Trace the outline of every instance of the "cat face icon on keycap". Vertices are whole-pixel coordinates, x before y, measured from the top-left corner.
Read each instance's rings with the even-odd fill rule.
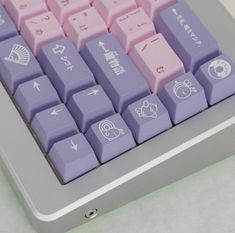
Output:
[[[208,68],[208,72],[211,77],[215,79],[224,79],[228,77],[231,73],[232,72],[232,68],[230,64],[230,63],[225,60],[219,59],[220,60],[216,60],[212,62],[211,62]]]
[[[192,82],[187,79],[185,79],[185,80],[181,82],[175,81],[175,85],[173,87],[173,91],[175,95],[178,99],[182,99],[183,100],[189,98],[192,94],[197,92],[196,88],[194,87],[193,86]]]
[[[104,120],[99,123],[99,129],[103,137],[107,139],[107,140],[111,142],[120,137],[120,136],[125,134],[124,130],[122,129],[117,128],[113,122],[109,120]]]
[[[158,116],[157,111],[158,113],[158,105],[156,104],[150,103],[150,102],[146,100],[144,101],[143,102],[143,103],[141,107],[135,109],[135,111],[140,118],[152,118],[156,119]]]

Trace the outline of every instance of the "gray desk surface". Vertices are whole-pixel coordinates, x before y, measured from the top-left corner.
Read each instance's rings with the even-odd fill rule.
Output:
[[[235,213],[235,156],[230,158],[171,185],[155,192],[97,219],[90,223],[74,229],[68,233],[158,233],[235,233],[235,223],[234,219]],[[1,169],[0,171],[0,233],[35,233],[26,217],[24,212]]]

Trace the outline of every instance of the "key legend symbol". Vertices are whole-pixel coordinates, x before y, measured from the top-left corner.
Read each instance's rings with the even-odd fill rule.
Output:
[[[72,140],[70,141],[71,145],[71,149],[72,149],[77,152],[78,152],[78,144],[74,143],[74,141]]]
[[[189,98],[192,94],[192,93],[196,93],[197,91],[195,87],[193,87],[192,81],[191,83],[188,79],[186,79],[182,82],[175,81],[175,85],[173,87],[173,91],[175,95],[178,99],[185,99]]]
[[[224,79],[231,75],[232,69],[232,68],[230,64],[225,60],[219,59],[210,63],[210,64],[208,68],[208,73],[212,78],[217,79]]]
[[[147,100],[145,100],[142,105],[141,107],[135,109],[135,111],[140,118],[151,118],[156,119],[158,116],[157,111],[158,113],[158,105],[153,103],[151,103]]]

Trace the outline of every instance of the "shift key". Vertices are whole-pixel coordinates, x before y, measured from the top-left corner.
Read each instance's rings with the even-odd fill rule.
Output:
[[[194,72],[203,64],[215,57],[219,55],[219,47],[215,39],[205,27],[186,2],[182,1],[174,5],[161,12],[159,17],[156,17],[154,21],[156,28],[158,32],[162,33],[172,47],[183,62],[187,71]]]
[[[96,78],[99,83],[103,88],[111,100],[117,112],[122,113],[128,105],[149,94],[149,90],[148,85],[144,78],[140,72],[132,62],[123,49],[117,40],[113,35],[109,34],[105,34],[87,43],[81,51],[80,53],[92,71]]]

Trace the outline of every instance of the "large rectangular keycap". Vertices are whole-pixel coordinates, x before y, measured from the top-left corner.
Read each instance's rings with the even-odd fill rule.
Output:
[[[163,34],[173,48],[184,63],[185,67],[187,71],[195,72],[201,65],[219,54],[219,48],[217,42],[209,32],[200,21],[193,11],[186,2],[182,1],[178,3],[161,12],[159,17],[154,18],[155,24],[157,30]]]
[[[110,34],[106,34],[91,41],[87,43],[81,52],[82,55],[98,81],[102,86],[112,101],[116,110],[120,113],[130,104],[143,97],[149,94],[149,89],[147,84],[140,72],[137,69],[130,59],[125,53],[121,46],[117,40],[114,36]]]

